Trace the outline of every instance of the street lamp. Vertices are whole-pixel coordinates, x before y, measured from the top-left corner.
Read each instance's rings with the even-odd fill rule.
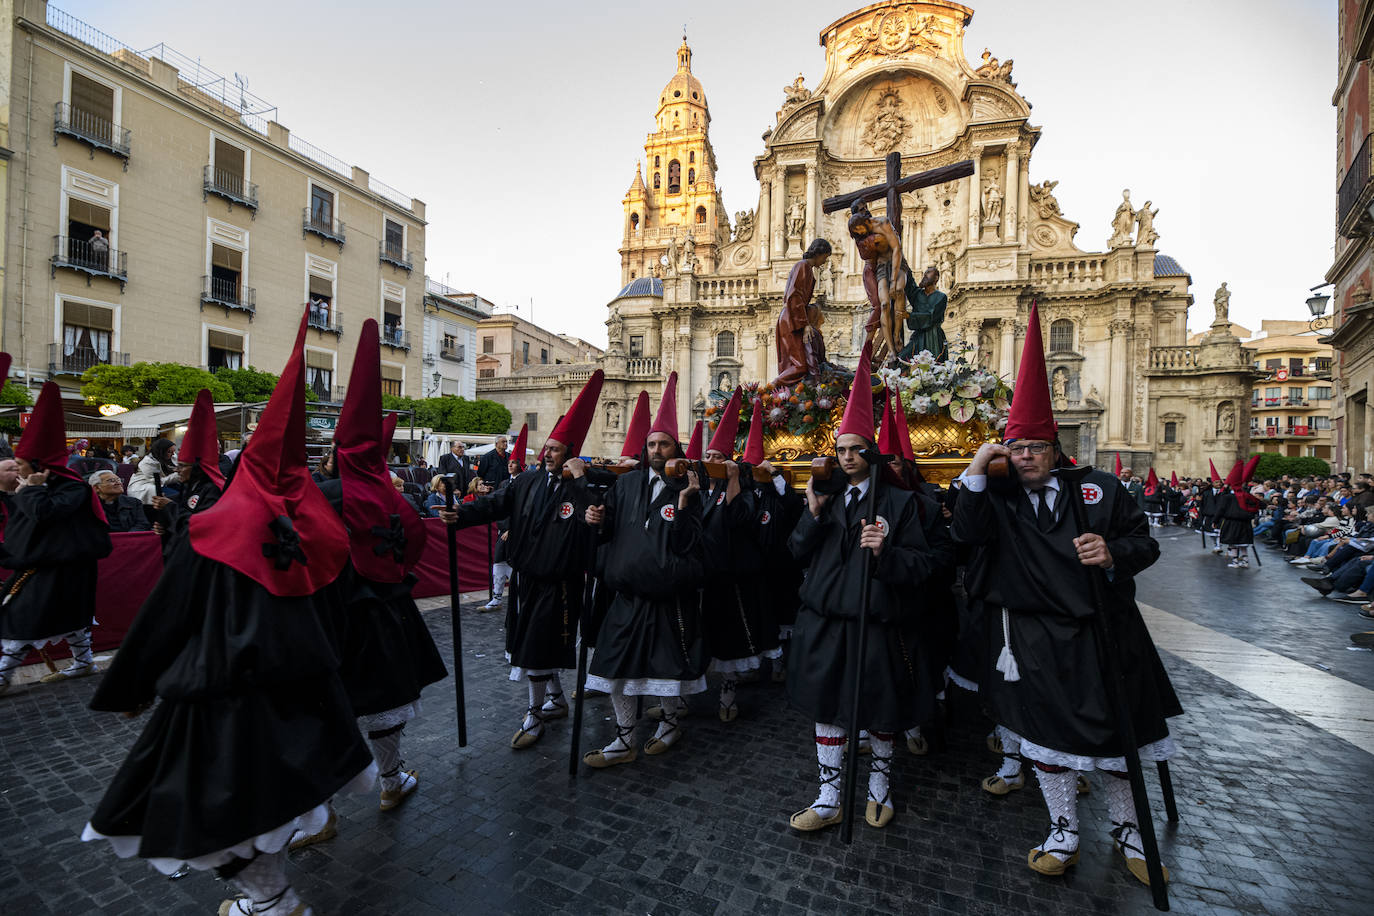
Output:
[[[1312,316],[1308,327],[1315,332],[1331,327],[1331,320],[1325,313],[1330,296],[1326,294],[1314,294],[1307,299],[1306,303]]]
[[[436,397],[439,393],[442,379],[442,375],[439,371],[435,371],[432,376],[433,383],[434,383],[433,393]]]

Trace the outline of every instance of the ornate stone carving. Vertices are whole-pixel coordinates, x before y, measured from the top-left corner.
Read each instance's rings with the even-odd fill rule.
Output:
[[[813,107],[807,110],[798,112],[787,120],[779,129],[774,139],[774,144],[802,140],[815,139],[818,120],[818,110]],[[784,118],[789,109],[784,109]]]
[[[1229,314],[1229,302],[1231,294],[1229,290],[1226,282],[1222,282],[1214,296],[1214,305],[1216,315],[1214,325],[1225,325],[1229,323],[1228,312]]]
[[[1053,216],[1062,214],[1058,201],[1054,195],[1053,190],[1059,182],[1046,180],[1039,184],[1029,186],[1029,201],[1041,219],[1048,219]]]
[[[1124,189],[1123,194],[1123,201],[1118,207],[1112,219],[1112,234],[1108,242],[1108,248],[1130,247],[1131,243],[1131,236],[1134,228],[1136,211],[1132,208],[1129,189]]]
[[[1059,235],[1054,229],[1047,225],[1042,224],[1037,226],[1031,233],[1030,237],[1032,244],[1039,248],[1046,249],[1051,249],[1055,247],[1059,244]]]
[[[754,225],[754,210],[750,209],[735,213],[735,224],[733,240],[739,242],[749,241],[753,237]]]
[[[863,135],[863,142],[877,154],[885,154],[895,149],[906,141],[910,135],[911,125],[902,112],[903,104],[900,94],[897,89],[890,87],[881,92],[875,108],[866,125]]]
[[[1013,60],[1009,59],[1003,63],[999,63],[998,59],[992,56],[989,50],[985,48],[981,54],[982,63],[975,71],[978,76],[990,80],[1003,82],[1015,88],[1016,84],[1011,78],[1013,64]]]
[[[995,227],[1000,224],[1002,211],[1002,195],[997,183],[997,177],[993,176],[985,184],[982,197],[982,225],[986,227],[991,226]]]
[[[948,113],[948,102],[942,90],[937,85],[933,89],[933,97],[937,107],[942,114]]]
[[[851,66],[870,57],[889,57],[916,51],[934,55],[942,51],[934,15],[919,16],[912,10],[892,9],[852,29],[846,34],[839,47],[847,52],[846,63]]]
[[[1061,366],[1054,370],[1051,380],[1052,401],[1055,410],[1063,411],[1067,409],[1069,402],[1067,393],[1069,377],[1069,370]]]
[[[1158,213],[1157,209],[1151,210],[1151,201],[1146,201],[1143,207],[1134,214],[1138,227],[1136,242],[1136,247],[1153,247],[1154,242],[1159,238],[1158,234],[1153,228],[1153,219]]]
[[[807,206],[800,196],[793,196],[786,212],[787,221],[786,230],[788,238],[801,238],[804,234]]]
[[[783,87],[785,98],[782,110],[786,111],[809,100],[812,96],[812,91],[804,86],[804,76],[799,73],[795,80],[790,84]]]
[[[1110,323],[1109,328],[1111,336],[1128,336],[1132,333],[1134,326],[1134,322],[1129,319],[1113,319]]]
[[[606,404],[605,411],[605,427],[609,430],[618,430],[620,427],[621,415],[621,408],[618,402],[611,401]]]
[[[1226,436],[1233,435],[1235,431],[1236,415],[1233,401],[1226,400],[1219,403],[1217,409],[1217,417],[1216,432],[1218,436]]]

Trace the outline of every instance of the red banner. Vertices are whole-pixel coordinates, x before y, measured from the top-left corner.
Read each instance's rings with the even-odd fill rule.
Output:
[[[99,653],[119,646],[143,603],[157,582],[163,568],[160,538],[151,532],[111,533],[113,549],[109,556],[99,561],[95,617],[98,623],[93,632],[94,649]],[[489,547],[494,550],[496,534],[494,525],[463,529],[457,532],[457,560],[460,592],[485,591],[490,585]],[[444,524],[438,519],[425,519],[428,536],[422,557],[414,571],[418,578],[413,594],[417,599],[449,594],[447,535]],[[52,657],[64,657],[69,654],[65,646],[48,649]],[[35,653],[25,663],[40,661]],[[6,579],[11,572],[4,570],[0,572]]]

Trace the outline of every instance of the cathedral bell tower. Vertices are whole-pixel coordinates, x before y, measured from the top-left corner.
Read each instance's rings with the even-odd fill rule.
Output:
[[[646,139],[643,168],[636,164],[636,174],[623,200],[622,286],[637,278],[662,275],[661,259],[666,253],[674,266],[683,256],[683,243],[689,234],[694,245],[695,273],[714,272],[718,249],[729,240],[729,224],[715,182],[716,164],[708,133],[710,116],[703,85],[691,72],[692,53],[685,36],[677,52],[677,70],[662,91],[655,116],[655,129]],[[676,238],[676,252],[667,251]]]

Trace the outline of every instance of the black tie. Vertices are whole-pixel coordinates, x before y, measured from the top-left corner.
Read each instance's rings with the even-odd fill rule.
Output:
[[[1037,525],[1040,531],[1048,531],[1052,528],[1054,519],[1053,514],[1047,503],[1046,488],[1041,487],[1032,491],[1038,498],[1036,511]]]
[[[861,489],[855,485],[849,492],[849,498],[846,506],[847,520],[848,525],[853,526],[859,519]]]

